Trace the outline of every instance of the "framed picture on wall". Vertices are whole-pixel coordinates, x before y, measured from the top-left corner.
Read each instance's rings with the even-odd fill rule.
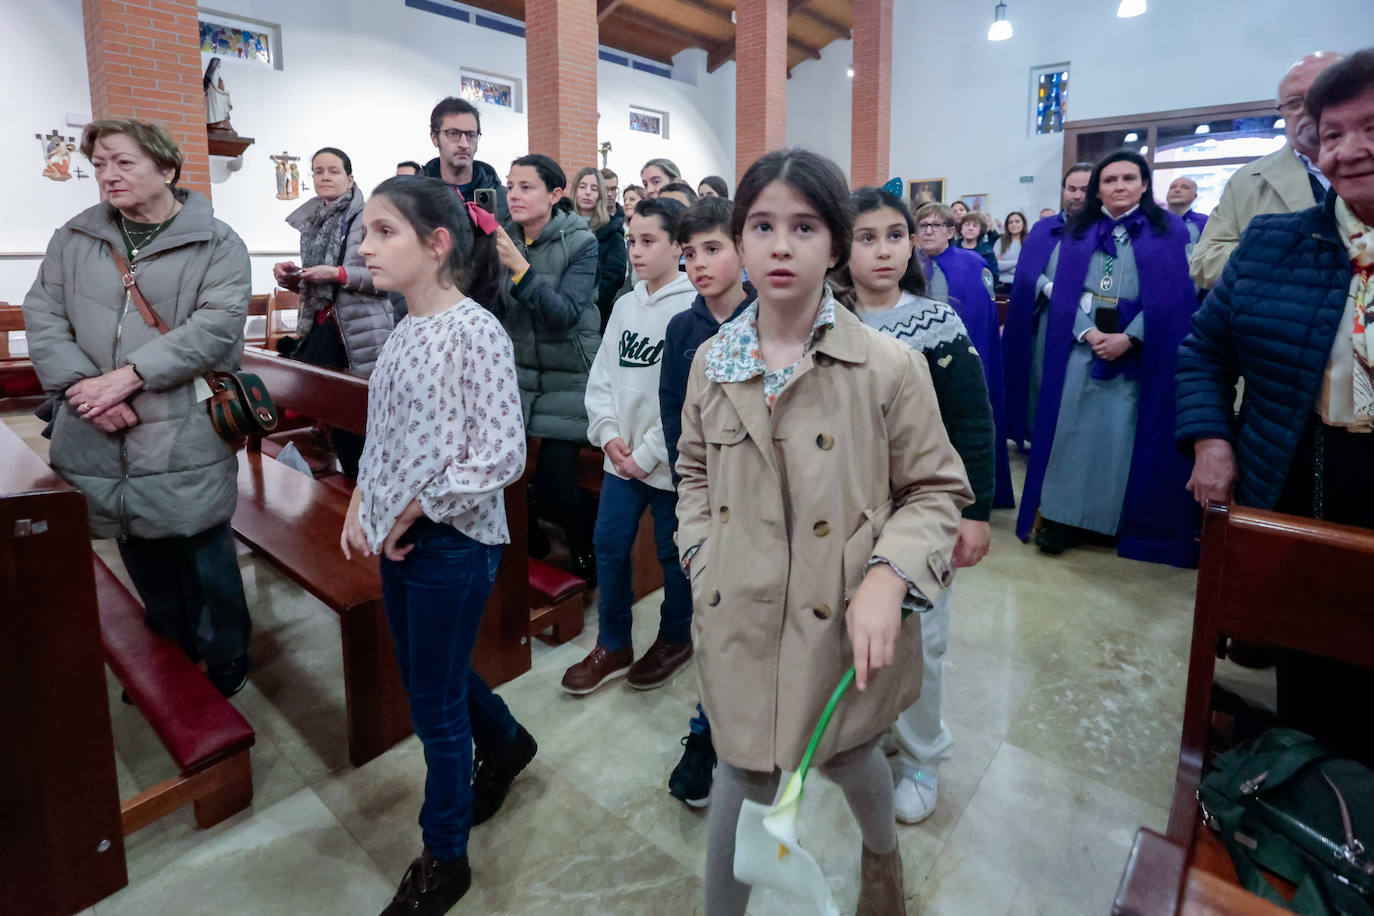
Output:
[[[911,180],[908,185],[910,203],[913,209],[927,203],[943,203],[945,179],[927,179]]]
[[[631,106],[629,110],[629,126],[630,130],[659,136],[665,139],[669,137],[668,126],[668,112],[635,106]]]
[[[985,193],[979,194],[969,194],[963,195],[960,199],[971,211],[978,212],[989,212],[989,195]]]
[[[513,84],[506,81],[488,77],[465,75],[461,75],[460,90],[461,97],[470,102],[491,105],[511,109],[515,107],[514,98],[515,94]]]

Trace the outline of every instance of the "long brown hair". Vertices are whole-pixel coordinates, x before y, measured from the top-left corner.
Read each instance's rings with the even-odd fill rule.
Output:
[[[1017,211],[1010,211],[1003,223],[1003,233],[1000,240],[1000,252],[1005,255],[1014,237],[1023,244],[1029,228],[1028,221],[1024,213]],[[1017,236],[1013,236],[1009,229],[1009,221],[1014,216],[1020,217],[1022,221],[1022,230]]]
[[[571,186],[571,200],[574,211],[588,220],[590,228],[594,231],[607,224],[610,219],[610,215],[606,200],[605,181],[600,171],[593,167],[584,167],[577,172],[574,181]],[[589,175],[594,176],[597,184],[598,194],[597,202],[589,218],[578,209],[576,198],[577,189],[583,178]]]

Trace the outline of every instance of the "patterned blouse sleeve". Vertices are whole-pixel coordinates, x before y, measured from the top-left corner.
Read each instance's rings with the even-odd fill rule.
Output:
[[[492,316],[479,311],[475,319],[456,328],[449,352],[454,357],[444,360],[437,419],[440,433],[434,444],[451,456],[437,475],[416,496],[426,516],[433,519],[453,518],[479,505],[488,494],[500,492],[523,472],[526,460],[526,444],[511,339]]]

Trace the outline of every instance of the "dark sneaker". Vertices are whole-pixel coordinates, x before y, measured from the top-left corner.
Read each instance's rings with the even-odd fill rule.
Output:
[[[531,761],[537,753],[537,743],[522,726],[517,726],[516,736],[508,743],[496,749],[479,754],[474,763],[472,796],[473,800],[473,826],[481,824],[495,815],[502,805],[515,778]]]
[[[208,668],[207,674],[212,683],[225,698],[231,697],[243,689],[246,683],[250,665],[250,659],[247,653],[238,658],[225,664]]]
[[[671,795],[693,808],[701,809],[707,806],[713,781],[713,771],[718,761],[709,733],[701,734],[690,734],[682,739],[685,749],[681,759],[670,776],[668,786]]]
[[[632,687],[641,690],[654,689],[666,683],[676,671],[693,656],[693,647],[690,642],[679,644],[670,644],[657,639],[643,657],[633,664],[628,673],[627,680]]]
[[[618,650],[610,650],[598,645],[580,662],[567,669],[561,681],[562,688],[568,693],[579,696],[589,694],[610,680],[626,675],[634,664],[633,647],[627,646]]]
[[[413,861],[405,873],[394,899],[382,912],[381,916],[440,916],[448,911],[464,896],[471,884],[471,872],[467,855],[451,860],[440,859],[431,855],[427,847],[420,857]]]

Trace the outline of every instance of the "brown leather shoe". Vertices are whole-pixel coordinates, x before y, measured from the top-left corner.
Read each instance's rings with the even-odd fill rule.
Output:
[[[630,686],[640,690],[647,690],[659,687],[666,683],[676,671],[692,657],[694,650],[690,642],[682,644],[667,644],[657,638],[648,651],[629,670],[627,679]]]
[[[598,644],[583,660],[567,669],[562,679],[561,686],[568,693],[579,696],[589,694],[596,690],[608,681],[625,675],[631,670],[634,659],[632,645],[619,650],[608,650]]]
[[[903,873],[899,847],[894,847],[893,851],[884,855],[875,854],[864,846],[861,861],[861,885],[856,916],[905,916]]]

